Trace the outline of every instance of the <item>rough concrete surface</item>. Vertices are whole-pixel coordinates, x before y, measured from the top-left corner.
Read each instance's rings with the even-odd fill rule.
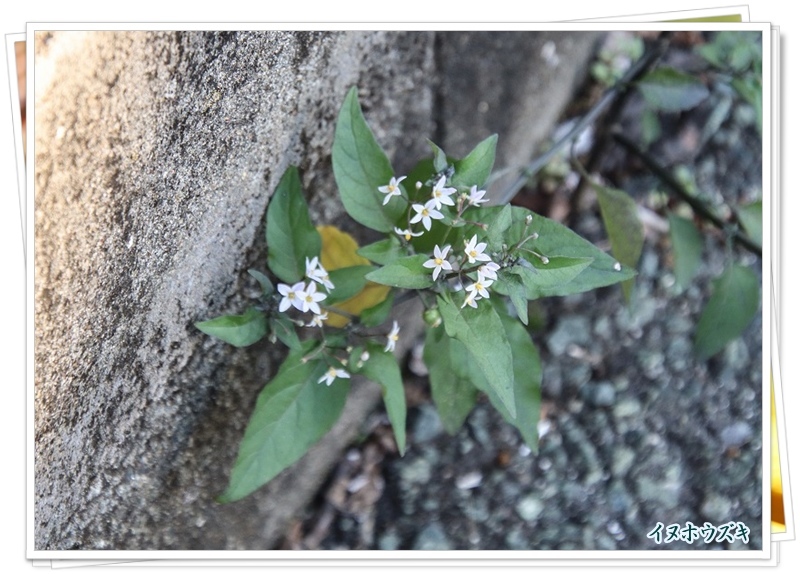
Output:
[[[265,341],[238,351],[195,330],[193,322],[221,314],[240,312],[257,290],[246,269],[265,269],[264,214],[270,196],[287,165],[299,165],[315,222],[352,227],[337,198],[329,158],[337,112],[350,85],[357,85],[366,117],[400,174],[426,153],[425,138],[437,133],[446,143],[455,123],[459,132],[452,140],[477,142],[485,130],[501,131],[517,118],[531,121],[531,133],[545,133],[560,110],[536,119],[530,112],[537,104],[520,91],[537,74],[538,34],[520,35],[504,47],[532,64],[510,78],[499,54],[486,54],[483,33],[460,35],[425,32],[164,32],[60,32],[36,34],[34,316],[35,448],[34,525],[36,550],[270,549],[275,546],[293,513],[306,503],[381,396],[376,385],[355,385],[340,424],[297,464],[247,499],[224,507],[213,500],[223,490],[256,395],[280,365],[282,349]],[[562,33],[553,41],[564,52],[550,94],[543,88],[534,94],[565,106],[591,45]],[[493,101],[482,100],[501,121],[472,124],[456,119],[448,92],[457,89],[461,98],[490,88]],[[481,63],[480,82],[462,87],[451,78],[476,64]],[[403,325],[410,333],[418,329],[413,320]]]

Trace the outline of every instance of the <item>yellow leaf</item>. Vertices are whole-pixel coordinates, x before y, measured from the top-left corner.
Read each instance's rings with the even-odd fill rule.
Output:
[[[360,256],[355,251],[360,247],[353,237],[333,226],[321,226],[317,228],[322,238],[322,248],[320,256],[320,263],[328,271],[346,267],[371,264],[368,260]],[[334,307],[358,316],[363,311],[376,305],[386,299],[391,287],[368,282],[362,291],[348,300],[338,303]],[[342,327],[347,324],[348,318],[329,311],[329,317],[325,323],[334,327]]]

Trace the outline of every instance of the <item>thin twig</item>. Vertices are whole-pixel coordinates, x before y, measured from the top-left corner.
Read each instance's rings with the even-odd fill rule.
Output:
[[[645,165],[676,195],[690,206],[698,216],[705,219],[724,232],[732,234],[734,240],[747,250],[761,257],[762,253],[762,248],[738,230],[732,229],[732,225],[726,222],[717,215],[699,198],[689,193],[668,170],[658,163],[650,154],[639,148],[637,144],[619,131],[614,131],[611,136],[628,151],[640,158]]]
[[[648,52],[629,68],[623,77],[607,90],[594,106],[575,124],[571,130],[543,154],[536,158],[524,168],[515,182],[501,192],[493,202],[496,206],[507,204],[532,177],[548,164],[551,159],[567,144],[581,134],[588,126],[594,122],[610,103],[616,99],[620,92],[627,89],[629,84],[648,69],[662,54],[665,48],[664,44],[660,43],[658,47]]]

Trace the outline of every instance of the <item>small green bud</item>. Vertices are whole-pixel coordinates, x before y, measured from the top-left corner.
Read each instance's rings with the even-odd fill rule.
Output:
[[[426,324],[432,327],[438,327],[442,323],[442,319],[438,308],[431,308],[424,311],[423,318]]]

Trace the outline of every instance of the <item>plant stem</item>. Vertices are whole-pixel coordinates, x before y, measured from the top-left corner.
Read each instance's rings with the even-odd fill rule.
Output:
[[[649,154],[638,147],[636,143],[618,131],[612,133],[615,140],[628,151],[640,158],[645,165],[677,196],[688,204],[698,216],[708,221],[721,230],[732,235],[733,239],[747,250],[761,257],[762,249],[748,237],[735,229],[717,215],[699,198],[689,193],[675,178],[670,172],[661,165]]]
[[[582,133],[588,126],[594,122],[610,103],[614,101],[621,92],[626,91],[631,83],[648,69],[662,54],[667,46],[662,43],[656,48],[648,52],[629,68],[623,77],[604,93],[598,101],[575,125],[571,130],[543,154],[536,158],[522,170],[517,180],[498,195],[492,204],[499,205],[507,204],[532,177],[548,164],[551,159],[566,145]]]

